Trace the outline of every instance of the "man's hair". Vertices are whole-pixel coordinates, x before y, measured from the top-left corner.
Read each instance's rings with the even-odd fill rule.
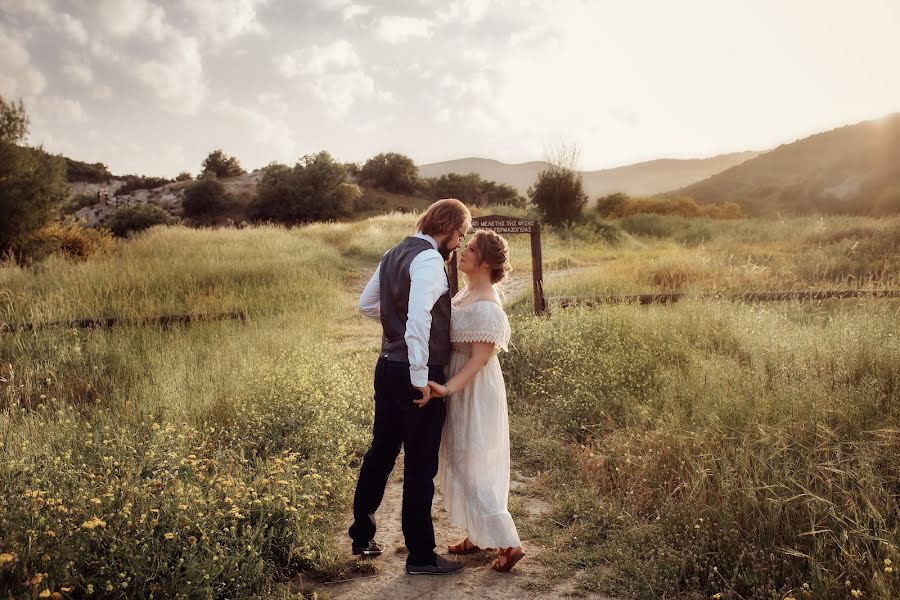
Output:
[[[459,228],[464,235],[471,226],[472,217],[468,209],[460,200],[449,198],[439,200],[433,203],[420,218],[417,223],[417,229],[426,235],[445,234]]]

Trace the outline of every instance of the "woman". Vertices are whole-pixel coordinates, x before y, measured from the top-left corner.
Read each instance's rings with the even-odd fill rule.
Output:
[[[430,382],[434,395],[447,397],[447,414],[440,447],[439,482],[452,525],[467,529],[468,538],[448,548],[451,554],[468,554],[487,547],[501,550],[490,566],[497,571],[509,571],[525,554],[507,504],[510,474],[509,431],[505,385],[497,354],[508,349],[510,326],[494,285],[502,281],[510,270],[508,245],[500,235],[492,231],[482,230],[477,232],[460,255],[458,269],[466,275],[467,285],[452,300],[451,333],[452,350],[446,385]]]

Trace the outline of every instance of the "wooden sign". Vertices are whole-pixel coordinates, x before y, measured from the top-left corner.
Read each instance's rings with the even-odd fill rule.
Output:
[[[496,215],[474,218],[472,222],[472,231],[481,229],[486,230],[492,230],[500,234],[511,234],[528,233],[531,237],[532,268],[533,280],[534,308],[536,316],[544,314],[546,307],[543,289],[542,272],[542,260],[540,230],[540,224],[535,220]],[[450,262],[450,274],[452,295],[456,294],[458,290],[457,252],[453,252]]]

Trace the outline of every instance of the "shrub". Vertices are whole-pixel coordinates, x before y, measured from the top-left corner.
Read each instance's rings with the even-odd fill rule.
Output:
[[[59,255],[67,258],[78,259],[85,259],[95,255],[104,253],[113,247],[114,241],[110,231],[106,229],[94,229],[70,217],[61,222],[53,222],[28,237],[19,248],[20,255],[27,262],[39,261],[51,255]]]
[[[257,220],[269,220],[290,224],[344,217],[351,213],[358,188],[346,184],[347,173],[344,165],[335,161],[328,152],[306,155],[293,167],[275,163],[267,167],[257,187],[257,196],[248,209],[250,217]]]
[[[188,181],[192,179],[193,178],[191,174],[189,172],[183,171],[178,174],[175,179],[176,182]]]
[[[82,193],[74,196],[65,203],[62,208],[62,214],[73,214],[83,208],[96,205],[98,202],[97,194],[89,193]]]
[[[221,149],[215,149],[202,161],[200,174],[209,173],[215,174],[218,178],[232,177],[246,174],[246,171],[241,167],[240,163],[236,157],[226,155]]]
[[[404,155],[396,153],[381,153],[369,159],[362,167],[359,172],[359,180],[363,183],[395,193],[413,194],[418,186],[418,170],[412,159]]]
[[[715,230],[708,219],[690,219],[682,217],[641,213],[622,218],[620,224],[623,229],[634,235],[658,238],[669,238],[687,246],[695,246],[710,240],[715,236]]]
[[[648,214],[669,215],[685,217],[707,217],[719,219],[735,219],[742,218],[744,214],[740,206],[732,202],[725,202],[714,204],[700,204],[688,197],[669,198],[665,197],[630,198],[625,194],[618,193],[598,198],[595,207],[596,212],[604,217],[619,218],[639,214]]]
[[[470,173],[465,175],[450,173],[434,178],[421,179],[420,188],[425,195],[435,199],[448,198],[456,198],[471,206],[486,206],[492,204],[503,204],[525,207],[525,199],[512,186],[482,179],[477,173]]]
[[[101,163],[95,163],[91,164],[75,160],[65,157],[67,176],[67,181],[74,182],[104,183],[109,181],[113,177],[105,164]]]
[[[154,205],[141,203],[136,205],[118,209],[111,217],[108,223],[109,228],[116,237],[124,237],[132,233],[142,231],[156,225],[168,225],[174,222],[173,217],[160,207]]]
[[[122,196],[141,189],[153,189],[173,182],[171,179],[160,177],[153,177],[134,175],[124,175],[125,183],[115,191],[114,196]]]
[[[583,189],[582,176],[575,169],[578,156],[578,149],[561,147],[547,158],[548,167],[539,173],[536,181],[528,190],[528,196],[543,216],[544,220],[552,224],[575,221],[580,217],[582,209],[587,201],[587,196]]]
[[[192,183],[185,189],[182,207],[185,216],[198,221],[207,221],[221,214],[227,206],[227,198],[222,184],[215,177],[205,176]]]

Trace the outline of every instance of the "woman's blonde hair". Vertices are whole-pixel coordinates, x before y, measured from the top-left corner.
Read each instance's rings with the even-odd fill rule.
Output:
[[[493,285],[503,281],[512,269],[509,260],[509,249],[507,241],[497,232],[490,230],[478,230],[474,235],[470,244],[473,248],[478,265],[487,264],[490,268],[490,278]]]
[[[419,219],[416,226],[418,230],[427,235],[444,234],[458,229],[464,234],[468,232],[472,218],[468,208],[458,199],[440,199],[433,203]]]

